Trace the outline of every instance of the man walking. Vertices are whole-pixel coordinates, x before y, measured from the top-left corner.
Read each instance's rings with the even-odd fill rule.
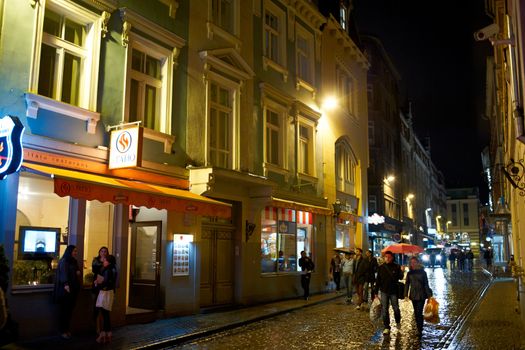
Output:
[[[404,277],[400,265],[394,262],[394,257],[392,251],[387,251],[384,253],[385,263],[379,266],[377,276],[376,285],[374,290],[374,294],[377,294],[379,290],[381,294],[382,316],[383,320],[384,328],[383,334],[388,335],[390,332],[390,326],[389,307],[391,303],[394,313],[395,321],[399,330],[400,326],[401,318],[398,299],[398,281]]]
[[[359,311],[363,302],[363,290],[367,275],[368,271],[368,260],[362,256],[362,249],[357,248],[355,249],[356,255],[354,262],[354,267],[353,282],[356,287],[356,291],[358,298],[357,307],[355,308]]]
[[[314,269],[314,264],[311,258],[307,256],[305,251],[301,251],[301,257],[298,262],[300,267],[302,271],[301,278],[301,285],[303,289],[304,293],[304,300],[309,300],[309,288],[311,276],[311,273]]]
[[[378,265],[377,259],[374,257],[371,250],[367,250],[365,254],[366,254],[365,258],[368,262],[368,268],[365,282],[364,287],[364,303],[368,302],[369,290],[372,294],[373,299],[373,293]]]
[[[352,279],[354,268],[353,252],[347,252],[346,254],[345,252],[345,257],[343,260],[342,265],[343,279],[346,287],[347,293],[346,303],[350,305],[352,298]]]

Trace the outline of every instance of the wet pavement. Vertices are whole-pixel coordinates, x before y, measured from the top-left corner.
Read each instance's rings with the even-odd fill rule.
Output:
[[[340,299],[287,313],[279,316],[213,335],[204,339],[181,345],[171,349],[243,349],[298,349],[307,347],[313,349],[448,349],[462,329],[465,322],[489,284],[491,278],[480,268],[475,268],[473,272],[450,271],[445,268],[426,269],[429,278],[429,282],[435,297],[440,304],[440,321],[437,325],[425,323],[422,340],[417,339],[411,302],[400,302],[402,316],[401,327],[397,330],[391,314],[392,330],[390,336],[382,336],[382,325],[372,324],[368,311],[356,310],[355,306],[347,305]]]

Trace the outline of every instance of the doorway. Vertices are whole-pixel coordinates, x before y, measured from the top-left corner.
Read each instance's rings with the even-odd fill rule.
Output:
[[[234,299],[234,238],[235,228],[230,225],[203,225],[202,230],[201,255],[200,307],[212,307],[232,304]]]
[[[156,310],[159,308],[160,275],[160,246],[162,234],[162,221],[151,221],[149,222],[137,222],[131,224],[131,233],[130,272],[129,307],[141,309]]]

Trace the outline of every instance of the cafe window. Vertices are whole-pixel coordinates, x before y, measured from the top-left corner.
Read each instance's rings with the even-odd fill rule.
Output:
[[[110,254],[113,254],[112,245],[113,219],[115,205],[111,203],[103,203],[96,200],[86,202],[86,217],[84,243],[84,262],[83,266],[84,270],[84,285],[89,285],[93,282],[92,265],[93,259],[98,256],[98,253],[101,247],[107,247]]]
[[[54,283],[54,277],[59,257],[64,253],[66,247],[69,206],[69,197],[60,197],[54,193],[54,184],[51,178],[32,174],[27,172],[21,172],[19,181],[15,241],[13,259],[12,284],[15,288],[19,286],[36,286]]]
[[[284,208],[266,207],[261,216],[261,273],[288,273],[300,271],[301,269],[298,264],[298,260],[300,256],[300,252],[304,250],[308,256],[312,257],[313,239],[313,213]]]

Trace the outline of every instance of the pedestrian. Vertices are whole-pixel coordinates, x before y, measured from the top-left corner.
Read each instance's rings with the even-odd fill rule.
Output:
[[[490,269],[492,266],[492,251],[491,247],[488,247],[484,252],[484,258],[486,262],[487,269]]]
[[[460,271],[464,271],[465,266],[465,262],[466,256],[464,251],[462,250],[460,250],[457,257],[458,263],[458,268]]]
[[[110,312],[112,308],[114,297],[114,292],[117,279],[116,258],[112,255],[107,255],[103,260],[103,266],[100,272],[101,278],[95,281],[97,287],[99,291],[96,303],[96,307],[97,313],[102,313],[103,323],[103,327],[96,340],[99,343],[108,343],[112,341],[112,336],[110,318]]]
[[[409,298],[412,302],[417,329],[417,335],[421,338],[423,329],[423,311],[426,300],[432,296],[432,291],[429,286],[427,275],[417,257],[412,257],[410,260],[410,269],[407,274],[404,294],[405,298]]]
[[[456,254],[454,250],[451,250],[449,256],[449,260],[451,272],[453,270],[455,270],[455,268]]]
[[[401,316],[398,298],[398,281],[403,278],[403,273],[399,264],[394,262],[394,254],[390,251],[386,251],[384,254],[385,263],[384,263],[378,267],[377,277],[374,292],[377,295],[380,290],[381,294],[382,315],[384,328],[383,334],[388,335],[390,332],[390,324],[389,307],[391,303],[394,312],[394,316],[398,329],[400,328]]]
[[[358,298],[356,310],[361,310],[361,304],[363,303],[364,299],[363,295],[364,285],[366,281],[368,272],[368,260],[363,257],[361,248],[356,248],[355,250],[356,256],[355,254],[354,266],[353,283],[356,287],[356,291]]]
[[[303,289],[304,293],[304,300],[309,300],[309,287],[311,278],[311,274],[315,267],[315,266],[311,258],[307,256],[305,251],[301,251],[301,257],[298,262],[302,272],[301,277],[301,285]]]
[[[336,286],[336,291],[340,291],[341,268],[341,264],[342,262],[341,257],[339,252],[336,252],[334,256],[332,257],[330,265],[330,274]]]
[[[467,266],[468,271],[472,271],[473,267],[473,263],[474,255],[471,249],[469,249],[466,254]]]
[[[342,262],[342,266],[343,280],[345,284],[346,288],[346,303],[351,304],[353,292],[352,278],[354,269],[354,262],[353,258],[354,252],[346,252],[345,257]]]
[[[368,302],[368,298],[369,292],[372,294],[371,299],[373,299],[373,293],[378,265],[377,259],[373,255],[372,250],[367,250],[365,254],[367,256],[364,258],[368,260],[368,266],[367,275],[364,286],[364,302]]]
[[[97,281],[100,284],[102,276],[101,271],[103,267],[103,262],[109,254],[109,249],[103,245],[99,250],[97,256],[93,258],[92,263],[93,283],[92,288],[92,292],[94,300],[93,305],[93,317],[95,324],[97,334],[99,334],[101,330],[101,315],[98,311],[95,304],[99,293],[100,289],[97,285]]]
[[[71,332],[70,325],[74,308],[76,303],[77,297],[80,290],[81,284],[80,278],[81,274],[78,263],[76,259],[77,253],[77,249],[75,245],[68,245],[61,259],[59,260],[54,290],[55,294],[55,299],[58,304],[59,331],[63,339],[71,339]]]

